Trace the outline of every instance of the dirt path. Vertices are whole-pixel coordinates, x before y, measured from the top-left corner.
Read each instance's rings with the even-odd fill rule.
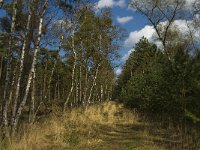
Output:
[[[128,110],[128,111],[122,107],[118,106],[120,105],[115,105],[115,111],[111,108],[108,109],[108,113],[105,118],[112,120],[112,123],[104,124],[100,124],[95,127],[96,137],[97,138],[101,141],[97,144],[85,147],[79,147],[79,149],[88,150],[163,150],[164,148],[155,144],[154,142],[156,138],[150,136],[147,132],[148,127],[149,129],[149,125],[146,125],[142,122],[138,121],[134,114]]]
[[[135,125],[135,126],[132,124],[128,125],[120,124],[115,124],[117,125],[113,125],[113,127],[103,126],[100,129],[100,131],[98,131],[99,135],[103,142],[99,145],[97,147],[98,150],[104,149],[107,150],[129,150],[140,149],[144,149],[144,147],[150,144],[148,140],[146,140],[143,136],[144,133],[143,132],[144,130],[142,126]]]
[[[97,105],[92,106],[87,109],[78,108],[68,112],[66,116],[60,117],[56,115],[49,118],[31,127],[28,131],[23,133],[20,140],[17,139],[14,143],[13,141],[10,146],[6,149],[11,150],[165,150],[167,149],[172,150],[172,148],[167,146],[174,143],[169,140],[169,136],[173,135],[173,133],[169,133],[166,136],[166,132],[159,129],[149,124],[140,120],[136,113],[134,113],[129,110],[125,109],[122,105],[115,102],[105,102],[105,103]],[[0,149],[5,150],[4,149],[0,144]]]

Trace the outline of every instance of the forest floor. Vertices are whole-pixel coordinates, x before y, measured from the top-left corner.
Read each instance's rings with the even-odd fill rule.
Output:
[[[85,150],[160,150],[171,149],[172,144],[176,145],[176,142],[171,142],[166,136],[166,132],[150,124],[144,122],[140,120],[137,114],[130,111],[126,109],[122,105],[115,102],[105,102],[104,104],[92,106],[85,110],[81,109],[74,109],[66,113],[65,117],[60,117],[56,114],[49,117],[32,126],[24,132],[22,132],[21,136],[17,139],[9,144],[1,144],[0,149],[5,149],[18,150]]]

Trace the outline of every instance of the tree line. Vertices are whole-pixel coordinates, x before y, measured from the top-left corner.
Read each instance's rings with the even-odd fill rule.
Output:
[[[111,17],[111,9],[106,9],[96,12],[93,4],[87,1],[80,1],[46,0],[42,1],[38,0],[17,0],[9,1],[3,0],[1,8],[6,14],[0,18],[1,27],[0,32],[0,109],[1,113],[0,118],[0,123],[2,136],[6,137],[14,136],[23,123],[34,123],[41,114],[47,114],[51,112],[56,105],[63,113],[71,107],[76,107],[80,106],[86,108],[89,104],[99,103],[105,100],[110,100],[113,88],[115,75],[113,67],[113,62],[118,56],[119,42],[122,36],[120,27],[113,24]]]
[[[176,125],[187,124],[199,125],[200,121],[200,69],[199,71],[200,63],[199,30],[199,25],[200,5],[199,1],[195,1],[192,5],[192,11],[187,10],[185,1],[179,0],[162,1],[156,0],[157,1],[149,0],[135,0],[130,3],[130,6],[149,20],[149,22],[153,27],[156,33],[155,40],[160,42],[159,46],[150,42],[144,37],[136,44],[133,51],[124,65],[121,73],[118,78],[114,92],[113,97],[114,98],[119,100],[129,107],[134,108],[149,118],[162,121],[163,122],[169,122],[169,120]],[[175,21],[179,19],[183,19],[188,29],[184,33],[175,25]]]
[[[139,114],[145,121],[153,123],[156,127],[160,127],[165,130],[168,130],[172,145],[175,143],[174,134],[180,140],[178,140],[181,145],[181,149],[199,149],[200,121],[200,69],[200,49],[199,45],[200,17],[200,3],[198,0],[191,4],[192,8],[188,9],[186,1],[180,0],[135,0],[130,3],[130,6],[138,13],[146,17],[150,24],[155,29],[154,44],[144,37],[143,36],[135,46],[129,57],[123,66],[122,73],[118,76],[113,94],[113,98],[121,102],[126,106]],[[175,23],[179,20],[181,22],[181,26],[185,26],[185,29],[181,28]]]

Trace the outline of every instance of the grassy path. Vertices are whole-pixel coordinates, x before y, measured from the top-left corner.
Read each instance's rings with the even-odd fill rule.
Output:
[[[104,116],[105,122],[100,122],[92,129],[94,129],[93,134],[95,138],[99,140],[100,141],[96,143],[91,145],[90,144],[86,145],[83,145],[79,147],[75,147],[74,149],[93,150],[160,150],[165,149],[159,146],[156,146],[154,142],[155,138],[149,136],[147,132],[148,125],[145,125],[143,122],[139,122],[137,117],[133,113],[128,110],[124,109],[123,106],[120,105],[116,103],[110,103],[103,107],[107,107],[106,112],[105,110]]]
[[[49,118],[39,123],[32,126],[25,132],[21,133],[21,137],[12,142],[6,149],[11,150],[164,150],[165,142],[169,142],[164,138],[160,136],[162,132],[160,132],[153,127],[148,124],[141,121],[137,116],[137,115],[126,109],[121,105],[117,103],[113,102],[107,102],[100,105],[92,106],[85,110],[81,109],[81,108],[70,111],[63,117],[59,117],[59,115],[53,115]],[[150,129],[157,134],[150,134]],[[0,149],[4,150],[6,148],[0,145]]]

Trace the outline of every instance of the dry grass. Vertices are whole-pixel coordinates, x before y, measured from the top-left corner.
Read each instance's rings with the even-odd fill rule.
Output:
[[[67,150],[65,149],[74,150],[78,149],[83,150],[105,150],[109,149],[112,150],[127,150],[131,149],[140,150],[155,150],[157,149],[162,150],[162,148],[157,146],[152,140],[149,140],[149,134],[145,127],[138,119],[137,115],[127,110],[121,105],[114,102],[105,102],[104,104],[89,107],[85,110],[81,109],[74,109],[66,113],[65,116],[59,117],[57,115],[53,115],[45,121],[35,124],[29,127],[29,129],[24,129],[20,132],[21,136],[11,142],[6,142],[6,148],[2,141],[0,145],[0,149],[17,150]]]

